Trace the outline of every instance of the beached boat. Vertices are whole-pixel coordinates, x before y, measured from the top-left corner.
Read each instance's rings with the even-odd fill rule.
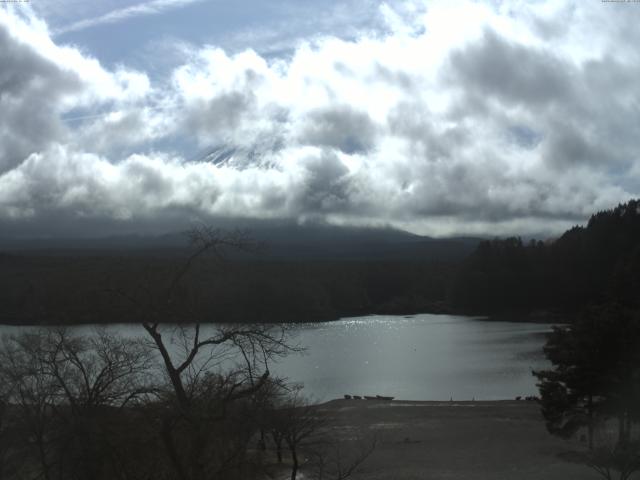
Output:
[[[375,396],[364,396],[364,399],[369,400],[379,400],[390,401],[394,399],[396,397],[386,396],[377,395]]]

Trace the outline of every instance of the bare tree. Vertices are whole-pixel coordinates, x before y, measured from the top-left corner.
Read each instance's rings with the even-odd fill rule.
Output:
[[[358,445],[346,454],[344,446],[337,439],[330,440],[324,448],[319,448],[315,453],[314,468],[311,476],[316,480],[345,480],[351,477],[370,456],[375,450],[378,438],[374,437],[370,440],[357,441]]]
[[[593,449],[580,455],[580,460],[607,480],[628,480],[635,472],[640,471],[640,439],[629,439],[621,443],[617,434],[607,430],[607,426],[605,422],[604,424],[599,425],[596,438],[596,443]]]
[[[164,396],[167,407],[162,416],[161,435],[166,453],[175,474],[180,480],[211,478],[220,469],[229,470],[229,464],[243,457],[246,445],[232,449],[226,456],[220,452],[227,449],[217,444],[211,433],[216,429],[222,428],[230,416],[230,410],[252,399],[267,383],[270,377],[269,363],[275,358],[285,355],[298,349],[289,344],[287,327],[259,324],[202,324],[220,319],[207,318],[202,308],[202,298],[211,292],[200,292],[196,282],[189,282],[189,278],[199,266],[200,260],[205,254],[211,254],[215,260],[222,260],[230,248],[250,252],[258,247],[243,231],[226,232],[202,226],[187,233],[194,250],[168,279],[159,291],[153,291],[150,283],[142,284],[135,295],[118,288],[111,290],[125,300],[138,312],[142,325],[159,355],[170,389]],[[247,441],[251,435],[247,433],[244,437]]]
[[[11,453],[11,418],[9,410],[10,406],[10,386],[0,378],[0,478],[6,478],[8,474],[7,470],[10,470],[9,463],[9,457]]]
[[[371,441],[365,440],[357,442],[341,440],[331,428],[330,419],[321,405],[314,404],[304,397],[300,386],[285,387],[272,396],[273,406],[269,414],[269,425],[272,438],[276,447],[278,463],[282,463],[282,442],[286,445],[291,457],[290,480],[296,480],[300,469],[304,467],[305,477],[317,480],[344,480],[352,476],[359,467],[364,463],[374,450],[376,445],[375,436]]]
[[[107,332],[103,329],[97,329],[91,337],[74,335],[64,328],[40,330],[37,334],[41,340],[39,347],[30,353],[37,356],[42,369],[40,373],[55,380],[60,388],[60,394],[73,410],[81,409],[85,410],[105,406],[122,408],[139,396],[147,394],[154,388],[147,381],[147,373],[153,365],[153,358],[148,348],[139,340],[124,338]]]
[[[27,434],[22,445],[18,438],[13,451],[23,449],[23,456],[37,458],[43,478],[85,478],[89,475],[98,478],[97,469],[102,470],[101,459],[113,444],[108,425],[114,418],[114,412],[121,410],[139,396],[151,392],[144,378],[151,365],[150,353],[140,342],[111,335],[101,331],[90,337],[71,335],[66,329],[39,329],[12,336],[4,337],[0,354],[0,374],[8,392],[8,404],[19,409],[21,414],[12,416]]]
[[[44,368],[40,354],[42,347],[43,339],[38,332],[28,332],[18,336],[3,336],[0,354],[0,373],[3,383],[9,386],[8,403],[18,408],[24,434],[13,447],[25,458],[26,463],[37,463],[42,477],[48,480],[53,480],[56,463],[53,452],[53,437],[55,429],[55,419],[53,412],[60,394],[60,387],[53,377],[42,375]]]
[[[280,445],[283,440],[290,454],[292,463],[290,479],[295,480],[301,464],[300,455],[302,448],[311,446],[315,440],[319,442],[319,436],[321,429],[326,423],[326,418],[315,405],[311,404],[301,393],[301,387],[295,387],[283,397],[271,412],[271,428],[272,436],[276,444],[277,452],[280,461]]]

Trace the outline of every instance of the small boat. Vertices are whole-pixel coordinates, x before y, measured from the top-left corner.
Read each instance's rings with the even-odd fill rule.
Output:
[[[393,400],[395,398],[391,396],[384,396],[376,395],[376,399],[380,400],[389,401]]]

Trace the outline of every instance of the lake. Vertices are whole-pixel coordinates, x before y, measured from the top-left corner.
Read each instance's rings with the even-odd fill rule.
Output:
[[[308,349],[305,355],[285,358],[274,370],[279,374],[304,383],[306,391],[319,400],[327,400],[347,394],[366,395],[387,395],[406,400],[476,400],[512,399],[516,396],[536,395],[537,391],[531,371],[549,366],[542,353],[546,333],[551,330],[551,325],[541,324],[485,321],[481,319],[459,316],[422,314],[407,317],[389,316],[371,316],[342,319],[338,321],[301,325],[297,330],[297,340]]]
[[[306,352],[281,359],[271,370],[275,374],[304,384],[306,393],[314,400],[323,401],[341,397],[345,394],[366,395],[386,395],[406,400],[480,400],[511,399],[516,396],[536,395],[537,391],[531,371],[549,366],[541,353],[546,333],[551,330],[551,325],[491,321],[461,316],[421,314],[410,316],[371,316],[347,318],[337,321],[295,325],[294,332],[295,341],[306,348]],[[139,325],[112,325],[108,329],[132,336],[146,335]],[[18,331],[21,327],[2,326],[0,331],[7,333]],[[92,326],[73,327],[80,333],[90,333]]]

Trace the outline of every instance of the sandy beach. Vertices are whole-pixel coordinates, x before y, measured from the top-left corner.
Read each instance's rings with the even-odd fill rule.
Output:
[[[501,479],[534,480],[586,480],[600,478],[587,467],[563,460],[562,453],[585,449],[578,441],[565,441],[547,434],[538,403],[529,401],[493,401],[441,402],[334,400],[321,406],[331,418],[336,432],[344,438],[377,434],[377,446],[373,453],[353,478],[363,480],[400,479],[448,479],[496,480]]]

